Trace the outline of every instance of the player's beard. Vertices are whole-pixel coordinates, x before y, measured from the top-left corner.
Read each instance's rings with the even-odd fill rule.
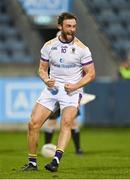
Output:
[[[71,33],[63,31],[62,30],[61,35],[62,37],[65,42],[70,42],[74,39],[75,35],[75,32],[71,32]]]

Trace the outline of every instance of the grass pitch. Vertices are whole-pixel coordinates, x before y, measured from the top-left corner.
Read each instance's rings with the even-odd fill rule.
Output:
[[[74,147],[72,141],[72,139],[69,145],[65,152],[60,164],[59,172],[53,173],[47,172],[44,168],[44,164],[51,160],[43,157],[39,153],[38,160],[39,172],[19,172],[20,167],[24,165],[27,161],[27,153],[26,132],[1,132],[0,135],[0,179],[129,179],[130,177],[130,128],[104,128],[106,129],[100,128],[88,128],[86,129],[82,129],[81,134],[81,143],[82,147],[85,152],[84,156],[78,156],[74,154]],[[41,132],[39,146],[39,152],[43,142],[43,135]],[[57,138],[57,133],[56,132],[53,141],[54,144]]]

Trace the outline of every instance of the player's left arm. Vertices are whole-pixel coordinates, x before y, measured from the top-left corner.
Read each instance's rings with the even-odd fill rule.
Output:
[[[83,77],[80,81],[75,84],[76,88],[78,89],[85,86],[86,85],[95,79],[96,74],[95,71],[94,63],[90,63],[92,64],[84,65],[83,67],[83,71],[85,75]]]
[[[95,74],[96,76],[95,69],[93,61],[92,63],[87,65],[83,65],[83,69],[84,73],[85,74],[81,80],[74,84],[69,83],[65,84],[65,89],[68,93],[76,90],[82,87],[83,87],[95,79]]]

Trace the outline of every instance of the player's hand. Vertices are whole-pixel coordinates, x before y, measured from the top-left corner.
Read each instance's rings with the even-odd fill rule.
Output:
[[[75,84],[67,83],[66,83],[64,87],[66,92],[69,93],[70,93],[76,90],[77,89]]]
[[[45,84],[50,88],[52,88],[55,84],[55,80],[53,79],[47,78],[49,79],[44,80]]]

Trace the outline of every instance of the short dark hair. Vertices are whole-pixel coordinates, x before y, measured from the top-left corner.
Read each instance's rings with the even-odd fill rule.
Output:
[[[58,25],[62,25],[64,20],[69,19],[75,19],[77,22],[77,18],[76,15],[72,14],[74,13],[66,12],[64,12],[58,16]]]

